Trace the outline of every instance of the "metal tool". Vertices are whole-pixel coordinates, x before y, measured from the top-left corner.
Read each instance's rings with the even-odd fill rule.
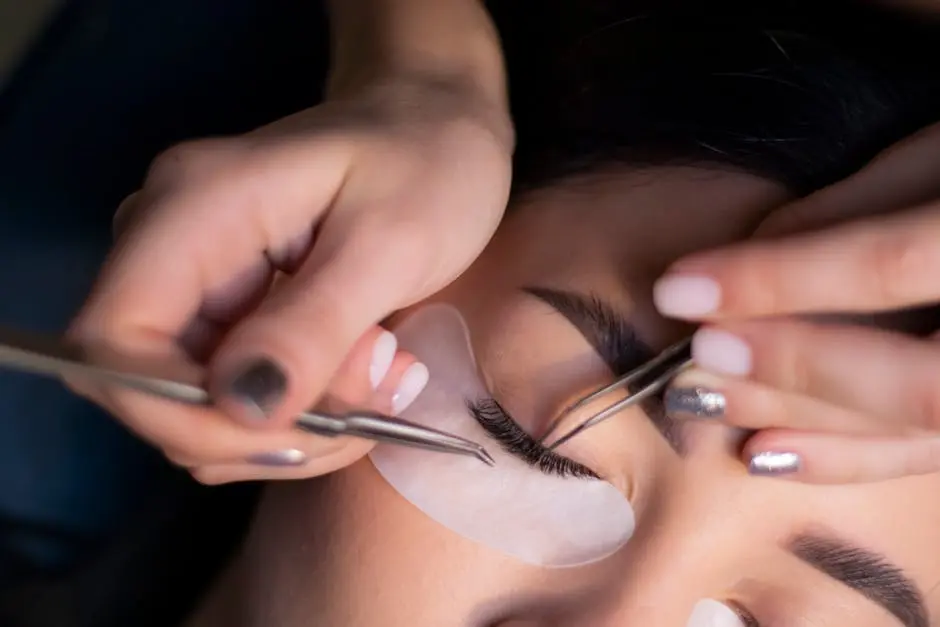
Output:
[[[142,361],[112,354],[93,358],[80,348],[53,337],[0,328],[0,367],[60,379],[65,376],[73,375],[128,388],[166,399],[191,405],[212,406],[212,400],[203,385],[153,373],[163,371],[153,362],[146,364]],[[304,413],[297,417],[295,424],[297,428],[320,436],[333,437],[344,435],[441,452],[473,457],[491,466],[496,463],[483,446],[464,438],[388,416],[370,412],[354,412],[346,414],[334,414],[316,411]]]
[[[552,450],[588,429],[604,421],[627,408],[650,398],[665,388],[673,378],[692,365],[691,352],[691,339],[686,339],[668,348],[651,360],[621,377],[614,382],[591,393],[566,408],[552,423],[540,440],[543,445]],[[553,441],[549,439],[564,420],[575,411],[618,389],[626,389],[630,392],[628,396],[615,402],[594,414],[563,435]],[[641,386],[634,391],[630,390],[636,385]]]

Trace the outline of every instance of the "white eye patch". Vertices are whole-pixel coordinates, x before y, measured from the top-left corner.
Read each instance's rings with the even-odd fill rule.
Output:
[[[395,330],[401,348],[411,352],[430,369],[430,381],[420,396],[401,416],[408,421],[446,431],[482,443],[497,463],[493,469],[473,459],[381,444],[371,452],[371,461],[388,483],[402,496],[428,516],[459,535],[534,565],[548,567],[571,567],[596,561],[609,555],[629,541],[634,529],[634,511],[624,495],[611,484],[599,480],[545,475],[504,450],[484,430],[470,414],[466,404],[489,396],[478,372],[465,322],[457,310],[445,305],[433,305],[417,311]]]
[[[691,615],[687,623],[687,627],[744,627],[743,620],[729,607],[725,604],[715,600],[709,599],[705,599],[698,602],[694,607]]]

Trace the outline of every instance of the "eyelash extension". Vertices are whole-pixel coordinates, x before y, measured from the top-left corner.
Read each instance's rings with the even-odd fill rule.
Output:
[[[751,612],[738,602],[734,601],[728,601],[727,604],[738,616],[741,620],[745,627],[761,627],[761,625]]]
[[[597,474],[582,464],[573,461],[545,448],[521,428],[494,398],[467,402],[468,409],[484,430],[499,443],[504,450],[521,458],[530,466],[538,469],[543,472],[565,477],[600,479]]]

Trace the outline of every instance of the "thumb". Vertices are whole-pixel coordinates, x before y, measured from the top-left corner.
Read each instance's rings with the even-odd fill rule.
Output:
[[[387,246],[368,237],[338,238],[333,245],[324,247],[322,240],[329,233],[321,233],[321,240],[295,275],[278,284],[257,309],[235,326],[216,352],[209,366],[209,389],[217,405],[228,414],[246,423],[260,427],[284,427],[296,415],[314,406],[321,398],[337,372],[358,341],[371,328],[401,305],[403,296],[413,292],[407,278],[410,274],[395,242]],[[375,359],[384,359],[377,350]]]

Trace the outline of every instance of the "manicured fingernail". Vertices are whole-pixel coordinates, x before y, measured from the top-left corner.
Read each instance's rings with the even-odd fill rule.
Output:
[[[234,376],[228,386],[228,395],[247,408],[250,414],[259,420],[264,420],[275,410],[282,400],[287,390],[287,378],[279,366],[269,359],[263,358],[251,362]]]
[[[745,627],[742,618],[732,609],[727,605],[718,601],[710,599],[705,599],[696,603],[687,622],[687,627]]]
[[[703,369],[710,370],[717,373],[738,376],[747,376],[752,370],[752,354],[749,345],[738,337],[723,330],[705,328],[697,331],[693,337],[692,346],[692,357],[696,365]]]
[[[376,390],[384,379],[388,372],[393,362],[397,348],[397,338],[390,332],[383,330],[373,346],[372,356],[369,368],[369,377],[372,388]]]
[[[667,275],[655,283],[653,290],[653,297],[654,303],[659,312],[668,317],[683,318],[695,318],[711,314],[717,311],[720,305],[721,297],[721,290],[717,282],[707,276],[687,275]]]
[[[800,469],[801,463],[800,457],[797,453],[787,452],[767,451],[758,453],[752,456],[749,463],[749,473],[758,476],[773,476],[791,474],[796,472]]]
[[[725,414],[726,400],[724,394],[702,387],[675,387],[667,390],[664,396],[664,406],[667,414],[678,419],[709,419],[720,418]]]
[[[397,389],[392,398],[392,408],[395,415],[399,414],[412,404],[428,383],[429,379],[429,372],[426,366],[420,362],[416,362],[410,366],[404,373]]]
[[[247,462],[255,465],[277,467],[287,467],[303,465],[307,460],[307,456],[303,451],[296,449],[286,449],[284,450],[258,454],[249,457]]]

